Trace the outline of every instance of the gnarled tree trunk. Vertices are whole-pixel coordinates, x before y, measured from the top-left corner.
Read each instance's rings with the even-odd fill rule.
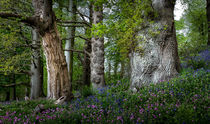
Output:
[[[33,5],[35,9],[35,15],[36,19],[35,21],[35,25],[38,30],[39,34],[42,36],[43,42],[43,47],[46,58],[47,63],[48,81],[48,95],[47,93],[48,98],[54,99],[58,99],[59,97],[64,96],[66,97],[66,100],[70,100],[72,96],[71,89],[71,85],[69,81],[69,77],[68,72],[67,65],[64,54],[62,46],[62,43],[57,30],[56,26],[55,15],[53,11],[52,10],[52,0],[33,0]]]
[[[100,88],[104,86],[105,86],[104,73],[104,39],[105,38],[96,36],[92,38],[92,42],[91,47],[92,47],[91,56],[91,81],[93,85],[93,88]],[[102,23],[103,19],[103,6],[101,5],[102,6],[94,6],[93,9],[93,24],[97,24]]]
[[[177,75],[180,67],[179,64],[179,60],[177,48],[177,44],[175,31],[174,20],[174,16],[173,12],[174,10],[175,0],[152,0],[152,5],[153,9],[157,12],[158,16],[158,17],[154,18],[154,23],[150,24],[140,32],[139,31],[139,36],[143,36],[146,40],[143,44],[144,52],[142,56],[138,52],[134,51],[130,54],[131,76],[131,86],[130,88],[135,91],[137,87],[138,88],[144,85],[147,85],[151,83],[158,83],[159,81],[168,80],[173,77]],[[159,32],[154,36],[153,37],[151,33],[147,33],[150,31],[148,30],[152,30],[155,34],[155,32]]]
[[[15,18],[22,22],[27,24],[32,27],[37,29],[37,32],[42,36],[43,42],[43,46],[47,62],[48,82],[48,94],[47,96],[52,99],[57,99],[62,96],[67,100],[70,100],[73,96],[71,90],[71,85],[69,81],[68,71],[66,62],[64,54],[62,47],[62,43],[59,36],[56,26],[56,18],[54,13],[52,10],[52,0],[32,0],[33,5],[34,9],[35,12],[33,16],[29,17],[28,17],[14,13],[0,12],[0,17],[5,18],[13,17],[9,19],[15,20],[13,19]]]
[[[49,89],[48,93],[48,97],[53,99],[57,99],[62,96],[66,96],[70,98],[71,92],[71,86],[69,82],[69,79],[67,65],[65,59],[64,53],[62,47],[61,41],[59,38],[55,24],[54,27],[55,29],[50,30],[52,31],[46,32],[43,36],[43,46],[47,62],[48,80]]]

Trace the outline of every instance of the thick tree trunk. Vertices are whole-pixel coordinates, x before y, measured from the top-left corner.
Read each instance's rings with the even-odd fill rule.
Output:
[[[87,38],[89,39],[85,41],[84,52],[85,50],[84,58],[83,73],[83,84],[89,86],[90,86],[91,82],[91,78],[90,80],[91,74],[90,76],[91,70],[90,65],[91,61],[90,63],[90,56],[86,53],[91,53],[91,38]],[[89,8],[89,23],[92,24],[93,20],[92,22],[93,7],[92,3],[90,3]],[[90,28],[86,28],[86,35],[90,36],[91,35]]]
[[[72,83],[73,79],[73,51],[65,51],[65,53],[67,64],[68,70],[68,74],[70,78],[70,82]],[[68,40],[66,40],[65,49],[74,49],[75,32],[76,28],[74,27],[70,27],[72,28],[68,28]],[[69,9],[70,13],[69,16],[73,18],[72,19],[71,21],[75,22],[76,20],[76,8],[77,10],[76,6],[77,2],[76,4],[76,0],[69,0]]]
[[[89,55],[85,53],[84,55],[84,59],[83,72],[83,84],[89,86],[90,86],[91,81],[90,80],[90,75],[91,71],[90,66],[90,59]],[[89,53],[91,53],[91,43],[90,42],[86,40],[85,43],[84,50]]]
[[[207,44],[210,45],[210,0],[207,0],[206,3],[207,4],[206,9],[207,20],[208,26],[208,40]]]
[[[49,89],[48,93],[48,97],[53,99],[57,99],[62,96],[66,96],[70,98],[71,96],[71,86],[69,82],[69,79],[67,65],[65,59],[64,53],[63,52],[61,40],[59,38],[57,31],[57,29],[55,28],[48,32],[45,33],[43,37],[43,46],[47,62],[48,80]],[[53,26],[55,27],[55,25]]]
[[[48,98],[53,99],[57,99],[62,96],[63,96],[67,99],[65,100],[70,100],[73,96],[71,90],[71,85],[69,79],[68,71],[64,53],[62,47],[62,43],[59,36],[56,26],[55,15],[53,11],[52,10],[52,0],[31,0],[33,1],[33,5],[35,9],[35,14],[34,16],[36,17],[35,24],[36,28],[37,28],[39,33],[42,37],[43,41],[43,47],[46,58],[48,77],[48,95],[47,93]]]
[[[133,51],[130,55],[131,75],[131,89],[135,91],[137,87],[138,88],[144,85],[148,85],[150,83],[158,83],[159,81],[168,80],[173,77],[177,75],[180,68],[179,64],[179,60],[177,48],[177,44],[175,31],[174,20],[174,15],[173,15],[175,0],[152,0],[152,5],[154,10],[158,13],[158,17],[155,18],[153,24],[148,25],[148,27],[143,30],[139,33],[139,36],[143,36],[146,40],[143,44],[144,52],[142,57],[138,52]],[[153,36],[148,31],[152,29],[155,32],[161,32]]]
[[[31,80],[30,78],[31,87],[30,98],[32,99],[36,99],[42,95],[41,92],[42,94],[42,74],[41,72],[42,68],[41,63],[41,59],[40,48],[37,47],[41,45],[40,40],[39,34],[38,34],[36,29],[33,29],[32,32],[32,43],[36,48],[32,50],[33,53],[32,54],[31,71]]]
[[[92,47],[91,56],[91,81],[93,84],[93,88],[100,88],[105,86],[104,73],[104,39],[105,38],[96,36],[92,38],[92,42],[91,47]],[[103,9],[102,5],[96,7],[95,5],[93,8],[93,24],[97,24],[102,23],[103,19]]]

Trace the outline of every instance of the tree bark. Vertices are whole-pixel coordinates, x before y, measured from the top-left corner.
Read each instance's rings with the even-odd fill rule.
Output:
[[[95,36],[92,39],[91,50],[92,48],[91,55],[91,80],[94,89],[103,87],[105,86],[104,71],[104,39],[103,37]],[[93,24],[97,24],[102,23],[103,19],[103,7],[102,5],[98,6],[93,5]]]
[[[0,17],[5,18],[14,17],[9,19],[14,20],[18,18],[19,21],[24,23],[37,29],[37,32],[42,36],[43,42],[43,47],[47,62],[48,82],[48,90],[47,94],[48,98],[55,99],[57,99],[62,96],[65,96],[66,100],[70,100],[73,96],[72,92],[71,91],[71,85],[69,79],[67,65],[62,47],[62,43],[60,38],[58,32],[56,25],[56,18],[54,13],[52,10],[52,0],[32,0],[32,2],[34,9],[35,13],[32,17],[27,17],[20,15],[12,13],[0,13]]]
[[[131,74],[131,84],[130,88],[135,91],[138,89],[135,89],[151,83],[157,83],[164,80],[165,81],[177,75],[180,69],[179,58],[178,53],[174,22],[174,16],[173,12],[174,10],[175,0],[152,0],[152,5],[153,9],[157,12],[158,16],[158,17],[153,18],[155,23],[151,24],[147,24],[149,25],[141,31],[138,35],[143,36],[146,40],[143,44],[144,51],[142,55],[135,51],[131,52],[129,56],[130,56]],[[156,34],[155,36],[147,32],[152,29],[153,32],[161,32]]]
[[[83,74],[83,84],[89,86],[90,86],[91,82],[91,77],[90,73],[91,73],[90,65],[91,61],[90,63],[90,56],[87,54],[88,53],[86,52],[91,53],[91,38],[87,38],[89,39],[85,41],[84,51],[86,51],[84,55],[84,59]],[[91,25],[93,21],[92,20],[93,9],[93,5],[94,4],[90,3],[89,8],[89,22]],[[86,29],[86,35],[90,36],[91,34],[90,29],[88,26]]]
[[[65,51],[65,53],[67,64],[68,70],[68,74],[70,78],[70,83],[72,83],[73,79],[73,51]],[[74,49],[74,47],[75,33],[76,27],[72,27],[67,29],[68,36],[68,40],[66,40],[65,49]],[[69,0],[69,9],[70,13],[69,16],[73,18],[72,19],[71,21],[76,22],[76,8],[77,10],[76,6],[77,2],[76,4],[76,0]]]
[[[210,43],[210,0],[206,0],[206,5],[207,3],[206,8],[207,21],[208,27],[208,40],[207,44],[209,47]]]
[[[35,13],[36,21],[35,25],[38,30],[39,34],[42,36],[43,42],[43,47],[46,58],[48,77],[48,95],[47,93],[48,98],[53,99],[57,99],[62,96],[66,96],[66,100],[70,100],[72,97],[71,86],[68,73],[67,65],[62,47],[62,43],[59,36],[56,26],[55,15],[53,11],[52,10],[52,0],[33,0],[33,5],[35,9]]]
[[[32,50],[32,54],[31,71],[31,80],[30,78],[31,87],[30,98],[32,99],[36,99],[42,95],[41,92],[42,94],[42,76],[41,69],[42,71],[41,60],[41,53],[40,48],[36,48]],[[39,46],[41,44],[39,34],[38,34],[36,29],[33,29],[32,32],[32,44],[36,46]]]

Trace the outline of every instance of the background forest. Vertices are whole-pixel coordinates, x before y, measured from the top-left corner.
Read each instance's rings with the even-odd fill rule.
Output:
[[[207,123],[210,117],[209,112],[210,52],[210,23],[210,0],[92,0],[0,0],[0,124],[7,123],[126,123]],[[184,12],[177,18],[176,8],[178,4]]]

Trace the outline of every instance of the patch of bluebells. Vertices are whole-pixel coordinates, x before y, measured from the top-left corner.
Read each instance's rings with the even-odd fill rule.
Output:
[[[55,109],[50,108],[43,112],[38,114],[27,114],[15,112],[7,112],[4,116],[0,116],[0,123],[4,122],[15,123],[83,123],[132,123],[136,124],[145,123],[165,123],[163,122],[172,123],[207,123],[209,120],[209,94],[210,71],[203,69],[197,69],[197,70],[186,72],[178,77],[174,79],[169,82],[161,82],[157,84],[152,84],[148,87],[142,87],[138,93],[133,93],[122,88],[122,87],[126,88],[129,84],[121,81],[117,82],[117,83],[102,89],[98,89],[97,94],[89,96],[85,98],[78,98],[72,101],[67,105],[63,107],[53,108]]]
[[[209,68],[210,64],[210,51],[209,49],[205,49],[207,50],[204,50],[198,53],[198,55],[194,56],[192,56],[185,58],[183,62],[182,61],[181,65],[183,68],[187,68],[198,69],[203,67],[208,68]]]

